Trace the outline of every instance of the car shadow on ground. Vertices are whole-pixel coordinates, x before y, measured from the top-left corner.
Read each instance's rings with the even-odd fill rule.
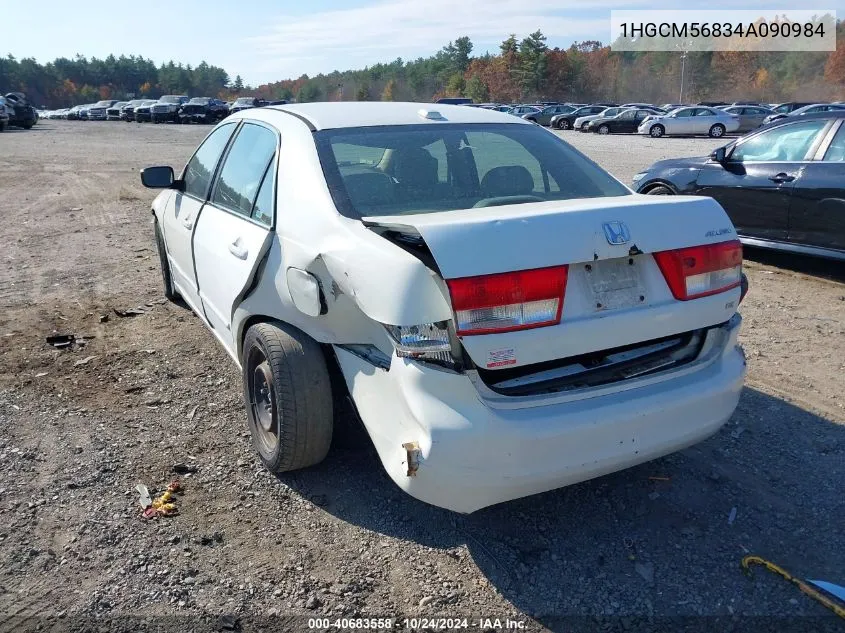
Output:
[[[281,481],[341,520],[381,534],[445,551],[465,547],[474,564],[505,598],[552,630],[595,630],[595,622],[586,618],[706,616],[752,613],[785,618],[773,630],[791,630],[788,618],[797,614],[823,616],[830,614],[788,583],[759,570],[751,581],[740,572],[740,560],[747,552],[769,557],[801,577],[820,578],[844,584],[845,555],[830,539],[841,527],[841,467],[845,444],[845,427],[750,387],[745,389],[734,417],[713,438],[683,451],[624,471],[551,492],[506,503],[463,516],[416,501],[390,482],[369,442],[357,448],[334,448],[323,463],[312,469],[280,476]],[[451,597],[445,588],[433,601],[448,613]],[[813,489],[813,499],[799,492]]]
[[[845,284],[845,261],[842,261],[796,254],[768,249],[764,249],[743,245],[743,252],[744,258],[762,264],[801,273],[825,278]]]

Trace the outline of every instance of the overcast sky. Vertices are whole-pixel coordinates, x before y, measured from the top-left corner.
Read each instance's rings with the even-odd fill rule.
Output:
[[[42,63],[60,57],[138,54],[160,63],[171,59],[195,65],[202,60],[224,68],[233,77],[239,73],[246,83],[255,85],[275,80],[362,67],[375,63],[428,56],[456,37],[468,34],[475,46],[474,53],[496,52],[500,42],[513,32],[520,38],[539,28],[546,34],[550,46],[568,47],[573,41],[595,39],[608,42],[610,9],[678,7],[678,2],[644,2],[640,0],[539,0],[531,3],[518,0],[316,0],[292,2],[288,0],[207,0],[199,4],[167,0],[145,0],[141,3],[81,4],[66,0],[36,0],[28,10],[7,10],[0,24],[0,54],[35,58]],[[750,0],[737,4],[736,0],[709,0],[701,9],[806,8],[790,0]],[[837,10],[843,18],[845,0],[819,2],[820,10]]]

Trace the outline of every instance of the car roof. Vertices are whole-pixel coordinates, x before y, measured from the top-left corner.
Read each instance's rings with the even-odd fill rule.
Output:
[[[501,123],[531,125],[533,124],[511,115],[492,110],[447,104],[400,102],[315,102],[317,103],[289,104],[263,107],[257,112],[251,111],[244,113],[241,117],[261,118],[279,116],[286,112],[306,121],[315,130],[393,125],[435,124],[444,122],[455,123]],[[424,117],[419,111],[428,112],[430,117],[434,113],[438,113],[444,118],[439,120]]]
[[[780,118],[755,130],[756,132],[763,129],[769,129],[780,126],[806,122],[818,119],[845,119],[845,109],[841,110],[836,110],[807,114],[800,117],[788,117]]]

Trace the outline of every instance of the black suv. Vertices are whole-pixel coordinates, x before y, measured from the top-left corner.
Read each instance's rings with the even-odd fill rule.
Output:
[[[31,129],[37,121],[38,117],[37,113],[34,107],[30,105],[27,98],[23,93],[17,92],[12,92],[5,95],[7,107],[9,114],[9,125],[16,126],[26,129]]]
[[[189,123],[193,122],[202,123],[217,123],[228,115],[229,111],[226,103],[220,100],[207,97],[195,97],[186,103],[182,105],[178,113],[178,118],[181,123]]]

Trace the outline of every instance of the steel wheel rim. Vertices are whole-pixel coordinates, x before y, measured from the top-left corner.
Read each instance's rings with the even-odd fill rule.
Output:
[[[609,133],[609,128],[606,126],[601,126],[598,131],[599,133],[600,134],[605,135]]]
[[[717,138],[722,136],[723,132],[722,133],[722,128],[719,126],[715,126],[713,130],[713,136]]]
[[[271,455],[275,450],[278,443],[278,421],[276,399],[271,368],[263,353],[258,348],[253,348],[250,358],[249,369],[249,389],[250,403],[256,439],[261,451]]]

